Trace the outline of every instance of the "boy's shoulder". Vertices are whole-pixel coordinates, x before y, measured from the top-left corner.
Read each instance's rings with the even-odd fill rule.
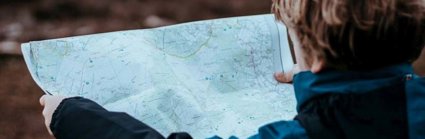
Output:
[[[306,130],[310,136],[315,135],[326,138],[347,136],[337,133],[351,133],[348,136],[361,138],[366,137],[386,138],[414,136],[412,132],[419,133],[425,133],[425,128],[420,126],[425,125],[425,119],[417,115],[425,115],[425,79],[415,75],[410,65],[404,64],[374,71],[362,72],[357,72],[330,70],[319,74],[314,74],[310,72],[301,73],[294,78],[294,85],[296,96],[298,103],[297,109],[299,113],[296,118]]]

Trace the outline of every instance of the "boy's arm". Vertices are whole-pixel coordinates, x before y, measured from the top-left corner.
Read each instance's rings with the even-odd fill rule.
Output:
[[[65,99],[58,105],[52,116],[52,120],[50,124],[50,128],[54,136],[58,139],[91,139],[96,138],[109,139],[107,138],[114,139],[118,138],[123,139],[163,139],[164,137],[156,131],[150,127],[125,113],[108,111],[101,106],[91,100],[79,97],[74,97]],[[167,138],[174,138],[185,139],[192,138],[186,133],[174,133]]]
[[[40,100],[41,104],[45,107],[43,114],[46,119],[51,117],[51,124],[49,121],[45,121],[49,126],[54,136],[58,139],[92,139],[96,138],[107,139],[164,139],[164,137],[156,131],[147,125],[130,116],[125,113],[108,111],[101,106],[91,100],[79,97],[67,98],[63,100],[58,98],[58,104],[53,104],[53,107],[57,107],[52,116],[48,116],[48,109],[53,109],[49,103],[55,103],[54,99],[59,97],[45,95]],[[251,136],[250,139],[260,139],[283,138],[308,138],[304,128],[296,121],[279,121],[264,126],[260,128],[258,134]],[[186,133],[174,133],[167,137],[170,139],[191,139],[192,137]],[[216,136],[210,139],[220,139],[220,137]]]

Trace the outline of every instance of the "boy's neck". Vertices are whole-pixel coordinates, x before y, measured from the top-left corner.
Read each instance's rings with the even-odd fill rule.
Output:
[[[414,70],[417,75],[425,77],[425,48],[424,48],[421,55],[419,57],[413,64],[413,66]]]

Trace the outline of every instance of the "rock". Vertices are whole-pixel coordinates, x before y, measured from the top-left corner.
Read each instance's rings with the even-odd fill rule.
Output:
[[[157,27],[169,25],[174,24],[175,22],[155,15],[151,15],[147,17],[144,21],[144,25],[148,27]]]
[[[0,55],[3,54],[20,55],[22,54],[20,50],[20,46],[19,46],[20,44],[16,42],[12,41],[2,41],[4,42],[0,42]]]

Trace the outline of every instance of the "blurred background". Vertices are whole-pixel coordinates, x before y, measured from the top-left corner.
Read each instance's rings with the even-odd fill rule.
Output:
[[[139,29],[156,27],[192,21],[226,17],[261,14],[270,13],[271,0],[1,0],[0,3],[0,139],[47,139],[52,138],[48,134],[44,125],[44,120],[41,115],[41,106],[39,106],[38,99],[43,93],[34,82],[30,76],[20,52],[20,44],[24,42],[80,35],[134,29]]]

